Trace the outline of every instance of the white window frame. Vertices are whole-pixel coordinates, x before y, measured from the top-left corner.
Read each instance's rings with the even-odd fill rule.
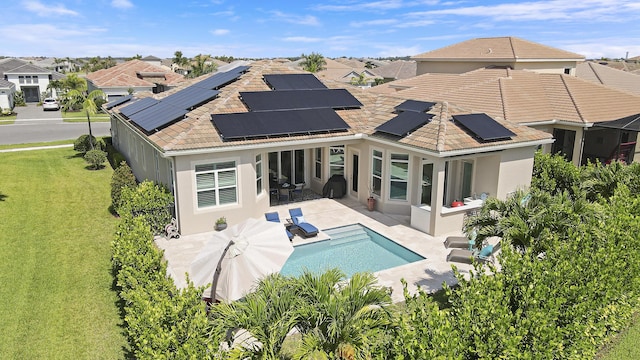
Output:
[[[384,173],[384,151],[379,149],[372,149],[371,154],[371,166],[369,191],[371,195],[381,196],[382,188]],[[374,172],[376,161],[379,161],[380,167],[380,174],[377,174]],[[375,187],[376,179],[379,184],[379,188]],[[375,154],[379,152],[379,155]]]
[[[195,205],[197,209],[204,209],[238,204],[238,190],[239,190],[237,160],[221,160],[223,159],[213,162],[202,162],[194,164],[194,172],[195,200]],[[227,189],[235,189],[235,202],[221,203],[220,200],[220,191]],[[212,186],[198,188],[198,176],[203,174],[212,174],[214,178]],[[200,205],[199,193],[214,191],[215,193],[214,204]],[[233,185],[220,185],[220,173],[230,173],[233,172]],[[212,169],[198,171],[198,167],[203,167],[205,166],[212,166]],[[218,169],[216,167],[225,164],[231,164],[231,166]]]
[[[388,199],[394,201],[407,201],[409,193],[410,162],[410,158],[409,154],[403,153],[390,153],[389,160],[389,169],[387,178],[389,190],[388,195]],[[393,184],[395,183],[402,184],[406,184],[405,189],[404,198],[393,198],[392,190],[394,189]],[[404,174],[404,178],[397,176],[399,174],[394,174],[394,168],[395,164],[406,164],[406,174]]]
[[[323,148],[317,147],[319,148],[314,148],[314,177],[317,179],[322,179],[322,173],[323,165],[322,156],[323,152]]]
[[[21,75],[18,76],[19,84],[25,84],[25,76]]]
[[[262,154],[257,154],[255,157],[255,161],[256,183],[256,195],[260,195],[264,192],[263,179],[263,167]]]
[[[329,166],[329,177],[335,174],[339,174],[343,176],[345,175],[346,157],[346,153],[344,145],[329,146],[329,160],[328,158]],[[332,161],[332,157],[334,152],[339,155],[341,151],[342,157],[342,163]]]

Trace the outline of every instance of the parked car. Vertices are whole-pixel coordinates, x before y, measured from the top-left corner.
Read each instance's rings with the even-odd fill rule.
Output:
[[[45,98],[43,101],[42,106],[44,111],[51,110],[59,110],[60,108],[60,106],[59,101],[53,98]]]

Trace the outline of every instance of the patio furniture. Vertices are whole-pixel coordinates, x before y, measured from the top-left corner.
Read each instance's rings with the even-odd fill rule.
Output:
[[[458,248],[467,249],[471,250],[471,241],[468,237],[464,236],[450,236],[445,239],[444,243],[443,243],[446,248]]]
[[[303,236],[307,238],[310,237],[317,236],[319,230],[313,225],[307,222],[304,218],[301,208],[292,208],[294,209],[289,209],[289,213],[291,217],[291,220],[295,228],[300,230]]]
[[[304,188],[306,184],[304,182],[296,185],[294,189],[290,191],[291,196],[291,200],[294,201],[298,198],[301,200],[305,200],[304,195]]]
[[[283,185],[278,188],[277,199],[278,204],[287,203],[291,200],[289,186],[285,186]]]
[[[466,263],[471,264],[474,259],[484,262],[492,262],[496,259],[494,255],[500,247],[499,243],[495,245],[486,245],[479,251],[476,250],[454,249],[447,255],[447,261]]]
[[[276,212],[268,212],[270,213],[265,213],[265,217],[267,221],[273,222],[280,223],[279,214]],[[287,229],[287,225],[285,223],[285,230],[290,241],[294,238],[294,235]]]

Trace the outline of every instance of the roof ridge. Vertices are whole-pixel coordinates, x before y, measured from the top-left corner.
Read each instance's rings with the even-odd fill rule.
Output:
[[[442,101],[441,104],[440,115],[437,139],[436,149],[439,153],[445,150],[446,131],[448,118],[449,118],[448,107],[448,101]]]
[[[518,59],[518,55],[517,57],[516,52],[514,46],[513,38],[510,36],[508,37],[507,38],[509,42],[509,45],[511,49],[512,55],[514,59]]]
[[[604,85],[604,82],[599,74],[597,70],[593,65],[593,63],[589,62],[588,64],[594,75],[598,80],[600,84]]]
[[[568,95],[572,102],[577,113],[580,118],[580,120],[584,123],[586,122],[584,117],[572,93],[570,90],[564,74],[556,74],[559,75],[562,82]]]
[[[503,78],[499,78],[498,81],[498,89],[500,93],[500,100],[502,109],[503,119],[507,120],[508,121],[507,117],[505,93],[503,87],[503,80],[507,80]]]

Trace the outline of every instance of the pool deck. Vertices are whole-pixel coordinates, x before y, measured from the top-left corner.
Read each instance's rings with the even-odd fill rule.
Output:
[[[359,223],[389,238],[424,257],[424,260],[381,271],[374,273],[380,285],[393,288],[392,297],[394,302],[404,301],[402,286],[400,279],[404,278],[407,282],[410,293],[414,293],[418,286],[428,292],[434,292],[442,288],[443,281],[451,285],[457,282],[451,267],[453,263],[462,274],[468,275],[473,266],[467,264],[447,262],[446,257],[450,250],[442,244],[447,236],[433,237],[410,227],[410,216],[399,216],[383,214],[377,211],[368,211],[364,205],[350,199],[329,199],[323,198],[270,207],[270,211],[277,211],[282,222],[289,217],[288,208],[301,207],[306,220],[321,230],[317,237],[306,239],[296,235],[292,244],[297,245],[327,239],[322,230],[350,224]],[[168,262],[168,272],[179,288],[186,287],[185,273],[189,271],[189,265],[203,246],[212,236],[213,232],[184,236],[178,239],[167,240],[161,237],[156,238],[156,245],[163,250],[165,258]]]

